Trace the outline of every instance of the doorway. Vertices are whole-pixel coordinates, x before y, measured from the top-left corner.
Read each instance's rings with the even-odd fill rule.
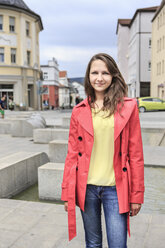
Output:
[[[6,98],[6,99],[4,103],[5,109],[8,109],[9,107],[9,99],[12,99],[14,102],[13,96],[14,98],[13,94],[14,96],[13,92],[14,94],[14,85],[12,84],[0,84],[0,98],[4,96],[5,94]]]

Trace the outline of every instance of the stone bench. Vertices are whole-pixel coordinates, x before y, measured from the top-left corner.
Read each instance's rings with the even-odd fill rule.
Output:
[[[41,115],[37,114],[33,114],[28,118],[23,118],[15,119],[13,118],[11,122],[11,135],[14,137],[33,137],[33,130],[37,128],[46,128],[46,122],[44,118]]]
[[[49,157],[51,162],[62,163],[66,162],[65,161],[66,155],[67,155],[68,145],[68,141],[66,140],[54,140],[50,142],[49,143]]]
[[[143,146],[144,156],[144,166],[149,167],[156,167],[165,168],[165,147],[161,146]]]
[[[62,126],[66,128],[69,128],[70,124],[70,120],[71,118],[67,116],[65,117],[63,117],[62,120]]]
[[[165,146],[165,129],[161,129],[147,128],[142,128],[141,131],[142,131],[142,135],[143,145],[160,146]]]
[[[38,182],[39,198],[43,200],[61,200],[61,185],[63,176],[64,164],[65,163],[46,163],[38,168]]]
[[[53,140],[68,140],[69,132],[69,130],[67,129],[59,129],[48,128],[44,129],[34,129],[33,132],[33,137],[34,143],[42,143],[40,144],[48,143]]]
[[[0,134],[10,134],[11,132],[11,122],[5,120],[1,120],[3,121],[0,121]]]
[[[65,116],[67,117],[62,117],[62,119],[58,120],[47,120],[46,123],[46,127],[49,128],[64,129],[69,129],[70,125],[70,117]]]
[[[5,118],[9,119],[13,120],[11,119],[15,119],[18,118],[16,119],[23,118],[29,118],[32,114],[31,113],[25,114],[23,114],[23,113],[19,115],[14,113],[12,115],[8,115],[4,118],[7,119]]]
[[[19,152],[8,156],[1,159],[0,160],[0,197],[3,198],[9,198],[13,196],[27,188],[37,182],[38,178],[37,171],[38,173],[38,167],[50,161],[46,153],[42,152]]]
[[[165,122],[161,121],[163,122],[159,121],[140,121],[141,128],[144,129],[144,128],[149,129],[160,129],[165,130]]]

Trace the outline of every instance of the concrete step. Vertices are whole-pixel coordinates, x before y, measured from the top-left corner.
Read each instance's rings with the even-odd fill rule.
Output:
[[[60,129],[50,128],[45,128],[47,129],[43,128],[45,129],[34,129],[33,132],[33,137],[34,143],[37,143],[44,144],[48,143],[53,140],[68,140],[69,133],[69,129],[64,129],[58,128]]]
[[[63,176],[64,164],[65,163],[46,163],[38,168],[38,181],[39,197],[40,199],[49,200],[61,200],[61,185]]]
[[[19,152],[0,159],[0,197],[3,198],[9,198],[15,195],[37,182],[38,178],[37,171],[38,173],[38,167],[50,161],[46,153],[42,152]]]
[[[143,147],[144,151],[144,164],[145,166],[154,167],[160,167],[165,168],[165,147],[163,146],[145,146]]]
[[[11,122],[9,121],[3,120],[1,121],[0,122],[0,134],[10,134],[11,132]]]
[[[66,140],[54,140],[50,142],[49,143],[49,157],[51,162],[62,163],[66,162],[65,161],[66,155],[67,155],[68,145],[68,141]]]

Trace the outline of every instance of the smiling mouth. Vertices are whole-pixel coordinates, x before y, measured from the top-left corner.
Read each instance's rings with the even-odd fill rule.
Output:
[[[97,86],[104,86],[106,84],[96,83],[94,84]]]

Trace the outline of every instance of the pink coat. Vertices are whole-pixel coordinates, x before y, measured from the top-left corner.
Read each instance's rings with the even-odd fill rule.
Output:
[[[121,112],[121,116],[117,111],[114,115],[114,168],[117,193],[119,205],[119,213],[128,213],[127,221],[128,232],[130,236],[129,219],[130,203],[143,203],[144,197],[144,167],[143,150],[139,117],[136,99],[124,97],[124,105]],[[69,240],[73,239],[76,235],[76,226],[75,205],[77,205],[84,211],[85,198],[89,166],[94,139],[94,135],[91,110],[87,100],[86,99],[74,107],[71,118],[69,135],[67,156],[65,161],[65,165],[62,186],[62,193],[61,200],[68,201],[68,214],[69,236]]]

